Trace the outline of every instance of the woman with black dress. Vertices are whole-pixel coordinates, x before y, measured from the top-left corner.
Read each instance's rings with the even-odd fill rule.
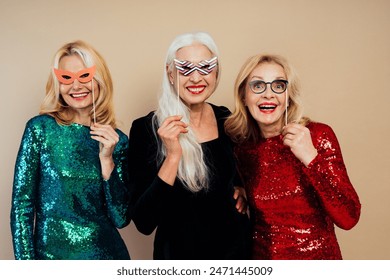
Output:
[[[205,101],[215,92],[221,72],[217,48],[213,40],[209,34],[201,32],[179,35],[172,43],[168,51],[162,85],[162,91],[157,110],[133,122],[129,139],[129,172],[134,201],[133,220],[137,228],[141,233],[149,235],[156,229],[153,259],[249,259],[249,236],[245,194],[237,175],[231,141],[224,131],[224,121],[231,113],[226,107],[214,105]]]

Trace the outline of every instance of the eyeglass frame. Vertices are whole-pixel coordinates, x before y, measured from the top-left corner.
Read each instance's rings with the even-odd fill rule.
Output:
[[[269,84],[272,91],[273,92],[277,94],[281,94],[283,93],[287,90],[288,84],[288,80],[278,79],[271,82],[266,82],[259,80],[254,80],[248,83],[250,90],[255,94],[260,94],[264,93],[267,89],[267,85]],[[272,84],[276,82],[282,82],[286,85],[285,89],[281,92],[277,92],[273,90]],[[266,84],[264,90],[260,92],[256,92],[252,89],[252,85],[259,82]]]

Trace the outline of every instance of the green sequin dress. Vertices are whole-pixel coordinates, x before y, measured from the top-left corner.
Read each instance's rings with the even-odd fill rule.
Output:
[[[117,228],[122,228],[129,224],[129,195],[127,173],[127,157],[128,142],[127,137],[124,133],[117,129],[120,138],[113,155],[115,167],[109,180],[104,180],[101,175],[101,169],[99,157],[99,143],[91,138],[89,127],[78,124],[64,125],[59,125],[52,116],[42,115],[33,118],[27,123],[16,160],[13,188],[11,216],[11,228],[13,239],[15,259],[83,259],[87,260],[108,259],[131,259],[126,246]]]

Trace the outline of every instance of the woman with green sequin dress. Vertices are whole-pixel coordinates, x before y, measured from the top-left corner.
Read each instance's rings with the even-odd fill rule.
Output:
[[[46,96],[41,107],[40,114],[27,122],[18,153],[15,168],[12,199],[11,222],[15,259],[87,259],[91,260],[106,259],[131,259],[126,246],[117,228],[123,228],[130,223],[129,195],[127,173],[127,160],[128,140],[126,135],[116,127],[112,103],[113,86],[110,73],[102,56],[93,48],[84,42],[76,41],[64,45],[56,53],[46,88]]]

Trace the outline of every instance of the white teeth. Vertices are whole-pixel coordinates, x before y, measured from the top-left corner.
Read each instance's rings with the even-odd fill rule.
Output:
[[[269,110],[275,109],[277,107],[274,105],[260,105],[260,107],[259,105],[260,109]]]
[[[74,98],[78,98],[87,96],[89,94],[83,93],[81,94],[72,94],[70,95]]]
[[[189,91],[197,93],[202,91],[204,88],[205,87],[199,87],[197,88],[188,88]]]

